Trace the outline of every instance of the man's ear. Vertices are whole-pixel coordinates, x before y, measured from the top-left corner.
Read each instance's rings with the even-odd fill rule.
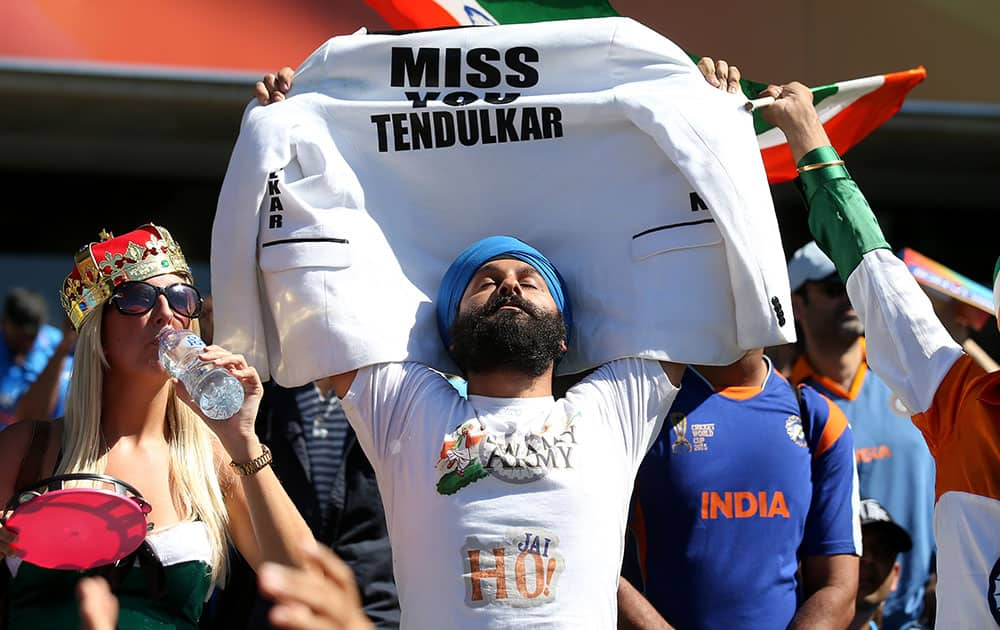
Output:
[[[891,592],[896,592],[898,584],[900,575],[901,567],[900,563],[897,561],[894,565],[892,571],[892,583]]]

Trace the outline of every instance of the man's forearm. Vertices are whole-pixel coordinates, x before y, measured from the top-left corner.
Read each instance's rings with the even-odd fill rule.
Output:
[[[810,152],[820,147],[832,145],[817,115],[813,112],[811,116],[798,121],[785,132],[787,142],[793,157],[793,162],[797,164]]]
[[[789,627],[790,630],[844,630],[853,619],[855,594],[842,586],[831,585],[819,589],[808,598],[798,610]]]
[[[49,419],[59,399],[63,368],[69,351],[58,348],[36,380],[29,387],[19,400],[13,414],[16,421]]]
[[[635,589],[628,580],[623,577],[619,577],[618,596],[618,604],[619,630],[672,630],[672,626],[669,625],[644,596]]]
[[[790,629],[800,629],[841,630],[847,627],[853,618],[859,575],[859,557],[852,554],[837,554],[835,555],[813,555],[803,558],[801,565],[802,587],[807,596],[789,626]]]

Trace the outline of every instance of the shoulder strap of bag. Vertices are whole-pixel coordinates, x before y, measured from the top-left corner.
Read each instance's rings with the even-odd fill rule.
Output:
[[[810,431],[811,418],[806,408],[804,398],[801,391],[801,385],[795,385],[790,383],[798,403],[799,411],[799,415],[802,425],[807,444],[812,451],[812,445]]]

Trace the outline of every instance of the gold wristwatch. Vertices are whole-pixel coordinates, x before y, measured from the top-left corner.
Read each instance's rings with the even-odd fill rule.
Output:
[[[239,464],[234,461],[230,462],[230,466],[241,476],[251,476],[255,474],[265,467],[271,464],[273,460],[272,453],[266,444],[261,443],[262,453],[261,455],[246,463]]]

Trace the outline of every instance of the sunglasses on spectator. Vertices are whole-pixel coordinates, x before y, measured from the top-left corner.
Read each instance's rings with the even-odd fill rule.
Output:
[[[838,297],[842,295],[846,292],[846,286],[840,279],[829,279],[827,280],[813,281],[809,282],[829,298]]]
[[[165,297],[170,308],[177,314],[187,318],[197,318],[201,315],[203,306],[203,299],[199,291],[193,285],[182,283],[176,283],[162,288],[143,281],[130,281],[117,286],[110,301],[121,314],[136,316],[148,313],[155,305],[160,295]]]

